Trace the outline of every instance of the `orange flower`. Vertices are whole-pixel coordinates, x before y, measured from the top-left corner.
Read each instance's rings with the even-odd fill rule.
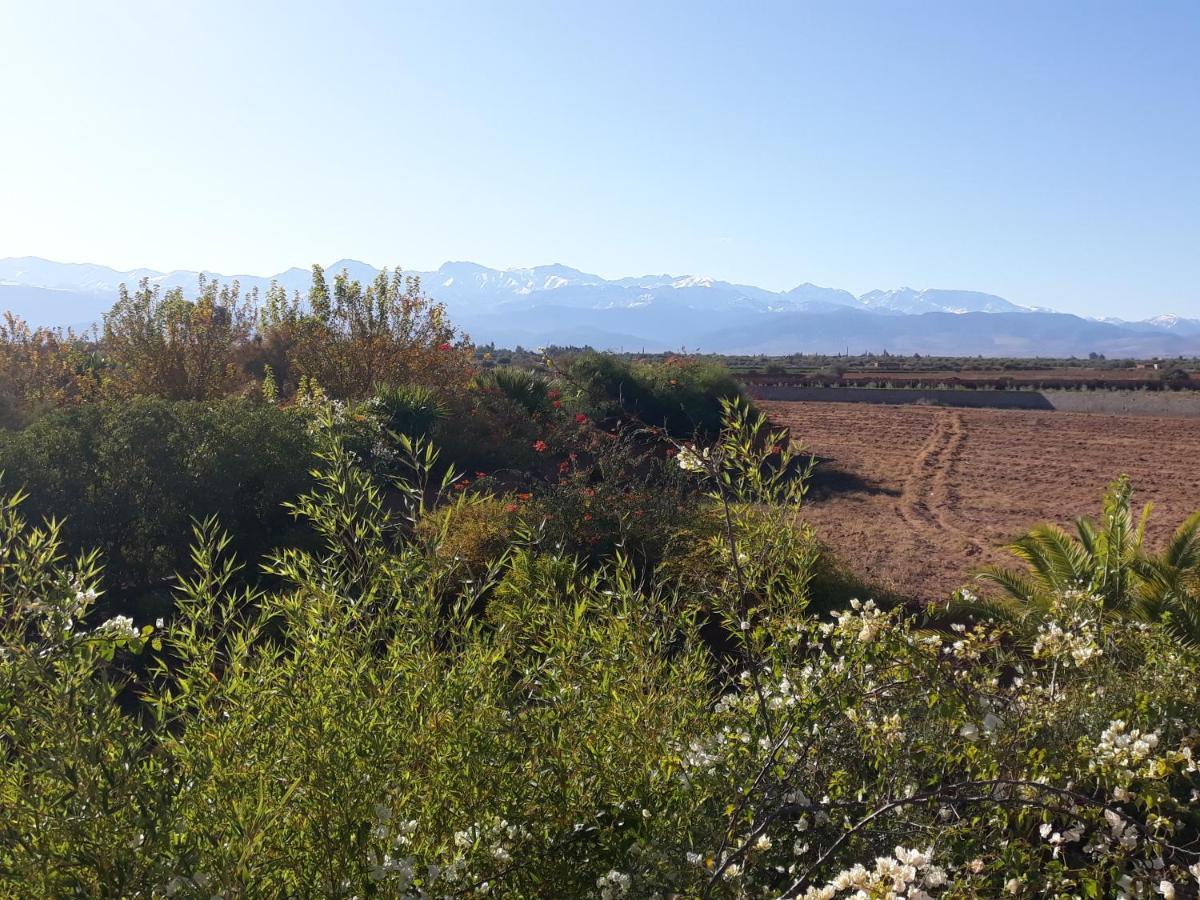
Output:
[[[534,450],[539,453],[543,453],[548,450],[548,446],[544,440],[539,439],[539,440],[534,441],[533,446],[532,444]]]

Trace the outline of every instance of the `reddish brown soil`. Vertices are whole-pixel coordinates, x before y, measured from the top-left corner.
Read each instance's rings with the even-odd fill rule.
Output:
[[[768,402],[761,405],[822,460],[804,514],[835,553],[866,581],[916,600],[937,600],[967,582],[980,564],[1007,560],[996,548],[1037,522],[1054,521],[1068,528],[1076,515],[1096,515],[1104,485],[1123,472],[1135,483],[1135,504],[1155,503],[1148,531],[1150,544],[1157,547],[1186,516],[1200,507],[1200,426],[1195,419],[1114,416],[1080,413],[830,403]]]

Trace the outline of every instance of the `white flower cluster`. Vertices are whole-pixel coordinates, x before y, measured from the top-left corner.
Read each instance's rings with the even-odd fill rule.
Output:
[[[1081,667],[1091,660],[1102,655],[1102,650],[1096,640],[1096,635],[1092,622],[1077,616],[1070,621],[1065,629],[1059,623],[1054,621],[1041,625],[1033,648],[1034,658],[1055,660]]]
[[[826,635],[837,633],[864,643],[871,643],[879,635],[888,618],[886,613],[877,608],[873,600],[862,602],[853,598],[850,602],[851,609],[833,613],[836,623],[827,623],[821,628]]]
[[[926,889],[935,889],[945,886],[948,880],[945,870],[931,864],[931,850],[920,851],[897,846],[892,857],[878,857],[872,870],[860,864],[840,873],[824,886],[812,886],[802,896],[803,900],[831,900],[841,894],[847,894],[855,898],[884,897],[894,900],[931,900],[932,896]]]
[[[1085,829],[1083,825],[1077,823],[1068,829],[1061,831],[1055,831],[1051,823],[1043,823],[1039,830],[1042,838],[1048,841],[1053,848],[1053,856],[1057,858],[1060,854],[1064,845],[1077,842],[1082,839]]]
[[[616,900],[627,895],[631,887],[632,879],[629,874],[615,870],[611,870],[596,880],[596,884],[601,900]]]
[[[504,819],[496,817],[486,823],[476,823],[463,830],[456,832],[454,836],[455,847],[464,851],[476,850],[481,851],[495,863],[504,866],[510,864],[513,858],[512,851],[517,842],[529,839],[530,835],[525,826],[512,824]]]
[[[692,447],[685,445],[679,449],[676,459],[678,465],[683,471],[698,472],[704,472],[710,459],[710,448],[705,448],[699,453]]]
[[[1113,720],[1103,732],[1095,748],[1090,770],[1117,776],[1127,782],[1141,775],[1152,775],[1148,765],[1160,740],[1157,732],[1144,733],[1138,729],[1128,729],[1125,720]]]
[[[394,822],[391,808],[385,804],[376,804],[373,811],[372,837],[389,842],[389,850],[372,849],[367,852],[368,876],[375,883],[388,882],[390,890],[401,894],[413,887],[417,872],[417,864],[411,856],[393,856],[391,851],[408,846],[418,826],[417,820],[401,820]],[[437,867],[429,867],[429,881],[436,877],[438,873]]]
[[[94,631],[98,636],[114,638],[114,639],[135,638],[139,635],[131,617],[119,615],[106,620]]]

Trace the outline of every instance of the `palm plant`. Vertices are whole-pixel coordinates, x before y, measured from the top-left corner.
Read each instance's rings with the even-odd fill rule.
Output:
[[[976,575],[979,581],[1000,587],[1000,596],[980,598],[963,591],[952,604],[952,611],[1034,628],[1051,614],[1059,598],[1070,591],[1082,591],[1099,598],[1106,613],[1123,618],[1161,622],[1184,645],[1200,647],[1200,511],[1181,524],[1161,554],[1152,553],[1144,546],[1145,528],[1152,506],[1147,504],[1135,520],[1132,508],[1132,485],[1123,475],[1106,488],[1099,522],[1087,517],[1076,518],[1074,535],[1053,524],[1037,525],[1003,549],[1025,564],[1024,569],[987,565]]]
[[[532,414],[544,411],[550,407],[550,384],[543,378],[534,372],[510,367],[500,367],[492,370],[480,376],[477,381],[482,388],[496,391],[514,401]]]

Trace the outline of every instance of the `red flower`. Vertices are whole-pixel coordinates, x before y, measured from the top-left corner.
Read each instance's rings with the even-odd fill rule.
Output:
[[[539,453],[543,453],[548,450],[548,446],[544,440],[539,439],[534,442],[532,446],[535,451]]]
[[[516,504],[510,503],[504,507],[506,513],[512,513],[516,512],[518,508]]]
[[[557,400],[554,400],[552,404],[555,409],[561,408],[561,401]]]
[[[591,521],[593,517],[592,516],[591,514],[585,514],[583,517],[583,521]]]
[[[438,350],[443,351],[448,351],[452,349],[452,345],[448,342],[444,342],[438,345]]]
[[[550,390],[547,395],[549,399],[554,400],[559,400],[561,397],[561,393],[556,390]]]
[[[584,424],[588,421],[588,417],[582,413],[578,413],[574,416],[576,423],[580,424]]]

